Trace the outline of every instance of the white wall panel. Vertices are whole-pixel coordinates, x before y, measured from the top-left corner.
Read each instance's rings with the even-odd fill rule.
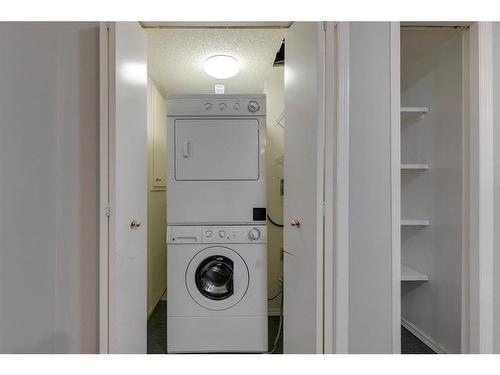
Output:
[[[495,196],[494,203],[494,210],[495,214],[494,223],[495,228],[494,249],[494,314],[494,353],[500,353],[500,105],[497,104],[500,99],[500,22],[494,22],[493,25],[493,90],[493,110],[494,132],[494,192]]]
[[[351,22],[350,27],[350,148],[349,212],[350,216],[349,261],[349,353],[392,353],[392,264],[391,241],[391,198],[390,109],[390,24],[386,22]]]
[[[98,128],[98,25],[83,23],[1,23],[0,28],[0,152],[0,333],[0,353],[97,352],[97,282]]]

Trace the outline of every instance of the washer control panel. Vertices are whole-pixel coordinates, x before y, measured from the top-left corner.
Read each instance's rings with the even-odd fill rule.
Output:
[[[239,226],[188,226],[181,225],[177,226],[167,226],[167,242],[172,244],[193,243],[267,243],[267,233],[265,225],[261,225],[249,226],[245,225]]]
[[[267,239],[266,226],[258,225],[254,226],[203,226],[203,243],[265,243]]]

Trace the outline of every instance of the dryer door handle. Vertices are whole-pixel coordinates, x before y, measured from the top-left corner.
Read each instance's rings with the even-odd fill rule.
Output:
[[[186,158],[190,157],[191,155],[192,150],[191,141],[187,141],[183,143],[183,157]]]

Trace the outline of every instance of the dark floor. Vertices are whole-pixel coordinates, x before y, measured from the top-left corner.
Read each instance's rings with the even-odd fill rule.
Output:
[[[404,327],[401,327],[401,354],[436,354],[435,352]]]
[[[147,323],[147,354],[163,354],[167,353],[167,302],[160,300],[150,317]]]
[[[147,324],[147,354],[163,354],[167,353],[167,301],[160,301],[153,312]],[[435,354],[435,352],[427,346],[409,331],[405,328],[401,326],[401,350],[402,354]],[[268,322],[268,347],[271,352],[274,341],[279,325],[279,316],[271,316]],[[281,333],[276,350],[276,354],[282,354],[283,350],[282,333]]]
[[[163,354],[167,353],[167,301],[160,301],[153,312],[147,324],[147,354]],[[268,344],[269,350],[272,350],[273,345],[276,333],[277,333],[279,325],[279,317],[269,317],[268,326]],[[282,354],[282,334],[280,334],[280,338],[277,345],[276,354]]]
[[[268,349],[270,352],[273,348],[275,338],[278,331],[279,325],[279,316],[270,316],[268,319]],[[275,352],[272,354],[283,354],[283,331],[281,331],[280,336],[278,340]]]

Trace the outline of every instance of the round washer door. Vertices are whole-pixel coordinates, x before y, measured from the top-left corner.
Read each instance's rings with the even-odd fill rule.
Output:
[[[205,308],[211,310],[224,310],[235,306],[244,296],[248,288],[249,280],[249,271],[243,259],[233,250],[229,248],[220,246],[214,246],[203,249],[194,256],[188,265],[185,278],[187,289],[190,295],[196,303]]]

